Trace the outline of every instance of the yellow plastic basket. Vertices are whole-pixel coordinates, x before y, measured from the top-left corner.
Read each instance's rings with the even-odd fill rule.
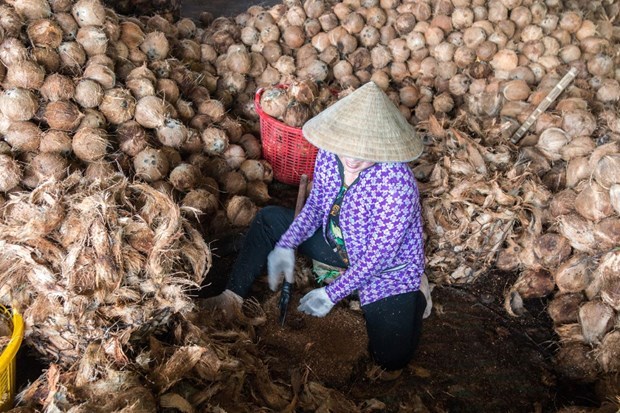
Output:
[[[13,408],[13,404],[15,395],[15,390],[16,356],[22,342],[24,331],[23,317],[14,310],[12,311],[0,305],[0,316],[5,318],[12,327],[12,335],[9,343],[0,356],[0,411],[4,412]]]

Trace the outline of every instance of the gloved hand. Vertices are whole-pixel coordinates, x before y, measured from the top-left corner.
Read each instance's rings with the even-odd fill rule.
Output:
[[[294,250],[289,248],[275,247],[273,251],[268,256],[268,280],[269,286],[272,291],[276,291],[282,280],[282,275],[283,273],[285,278],[290,284],[294,281],[293,276],[295,261]]]
[[[432,305],[431,290],[426,274],[423,274],[421,279],[420,290],[424,295],[426,300],[426,307],[423,315],[423,319],[427,318],[430,314],[432,309]]]
[[[321,288],[313,289],[301,298],[298,310],[307,314],[319,317],[323,317],[328,314],[335,304],[330,299],[326,292],[325,286]]]

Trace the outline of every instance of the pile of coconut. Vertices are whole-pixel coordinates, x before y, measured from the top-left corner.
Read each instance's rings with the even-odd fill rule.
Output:
[[[301,80],[293,79],[284,84],[274,86],[266,87],[257,91],[259,95],[259,110],[291,127],[297,128],[301,128],[306,121],[315,116],[337,100],[339,91],[333,89],[322,83],[315,82],[311,79],[306,78]]]

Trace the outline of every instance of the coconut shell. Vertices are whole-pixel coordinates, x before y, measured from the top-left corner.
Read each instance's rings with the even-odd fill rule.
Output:
[[[23,60],[13,64],[8,67],[4,81],[4,88],[21,88],[35,90],[41,88],[44,82],[45,76],[45,71],[43,67],[32,60]]]
[[[74,154],[80,159],[84,161],[92,162],[100,160],[106,155],[109,144],[106,130],[95,128],[80,128],[73,137],[72,146]]]
[[[71,10],[72,14],[76,21],[81,27],[86,26],[101,26],[105,23],[106,13],[104,5],[98,0],[78,0],[73,6]]]
[[[600,301],[590,301],[583,304],[579,310],[579,322],[582,328],[582,334],[586,343],[589,344],[598,344],[605,334],[613,328],[615,323],[615,316],[614,311],[611,307]]]
[[[593,175],[598,184],[604,188],[608,188],[615,184],[620,184],[620,154],[604,155],[597,163]]]
[[[180,121],[176,119],[166,119],[164,124],[156,129],[156,137],[163,145],[175,148],[179,148],[186,142],[188,135],[188,128]]]
[[[546,268],[554,268],[558,265],[566,260],[571,255],[571,247],[569,241],[560,234],[552,233],[546,233],[538,238],[534,244],[534,252],[536,256]]]
[[[580,304],[584,301],[584,297],[582,293],[569,293],[565,294],[556,295],[549,304],[547,310],[555,325],[559,325],[573,323],[578,323],[578,315]]]
[[[226,132],[220,129],[212,127],[208,127],[202,131],[201,136],[204,146],[204,151],[208,154],[215,155],[224,153],[227,148],[229,143],[228,138]]]
[[[587,253],[592,253],[597,246],[593,231],[593,226],[592,222],[587,220],[576,214],[568,214],[558,217],[560,233],[568,240],[574,249]]]
[[[94,109],[89,109],[87,108],[83,110],[84,116],[80,125],[78,129],[87,128],[104,128],[107,126],[107,122],[105,116],[100,112]]]
[[[619,245],[620,245],[620,218],[615,216],[611,216],[600,221],[594,225],[594,236],[600,250],[604,251],[609,250]]]
[[[252,222],[258,211],[257,207],[250,198],[243,196],[235,195],[230,199],[226,205],[226,215],[229,221],[236,227],[247,227]]]
[[[82,108],[97,108],[101,103],[104,96],[104,89],[99,83],[94,80],[88,79],[81,79],[75,87],[74,99]]]
[[[146,128],[151,128],[155,129],[164,125],[166,119],[170,117],[170,111],[171,107],[161,98],[154,96],[145,96],[139,100],[135,108],[135,120],[141,125]]]
[[[88,64],[84,70],[83,75],[83,79],[89,79],[95,81],[100,84],[102,88],[106,90],[114,88],[116,84],[116,75],[114,71],[108,67],[104,65],[98,64]]]
[[[616,214],[620,215],[620,184],[615,184],[610,187],[609,194],[610,198],[610,202],[616,213]]]
[[[53,73],[46,77],[44,82],[40,90],[41,95],[46,99],[53,102],[60,100],[68,100],[73,98],[75,93],[75,86],[72,80],[68,77],[57,73]]]

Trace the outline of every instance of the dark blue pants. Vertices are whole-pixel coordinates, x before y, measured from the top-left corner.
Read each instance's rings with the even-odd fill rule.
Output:
[[[387,370],[396,370],[405,367],[413,356],[419,342],[422,325],[422,316],[427,303],[420,290],[390,297],[362,306],[367,328],[369,343],[369,351],[375,362]],[[264,272],[268,255],[273,249],[276,243],[292,223],[294,216],[294,210],[276,206],[268,206],[261,209],[250,226],[226,287],[245,298],[249,294],[252,284]],[[328,265],[344,268],[345,264],[324,239],[320,228],[297,248],[298,252],[310,258]]]

